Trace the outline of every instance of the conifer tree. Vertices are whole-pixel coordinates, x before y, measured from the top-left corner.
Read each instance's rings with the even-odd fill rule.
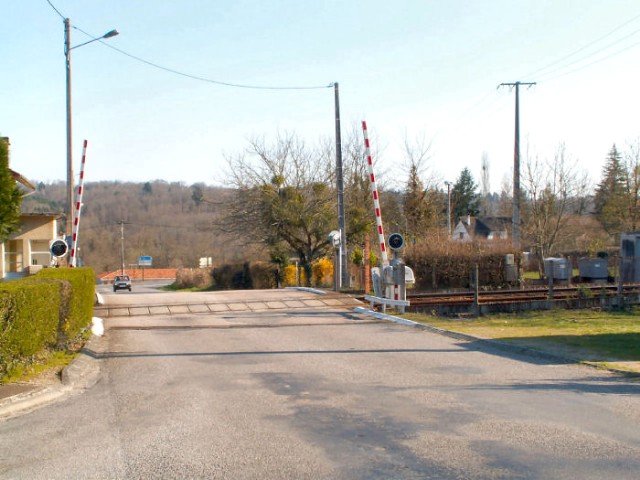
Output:
[[[455,219],[468,215],[475,216],[479,214],[479,196],[477,192],[477,186],[474,181],[471,173],[466,166],[461,172],[456,182],[453,187],[452,194],[453,211]]]
[[[621,159],[621,155],[614,144],[608,154],[606,162],[603,168],[601,181],[596,188],[594,199],[595,212],[599,220],[605,229],[610,233],[614,233],[619,232],[625,222],[626,206],[625,167]]]
[[[0,242],[4,242],[13,233],[19,230],[20,226],[20,209],[22,197],[9,168],[9,160],[8,143],[5,138],[0,138]]]
[[[411,165],[409,176],[404,195],[403,210],[407,225],[407,234],[411,236],[424,234],[429,225],[429,222],[433,220],[429,206],[426,201],[426,193],[424,185],[418,174],[417,166]]]

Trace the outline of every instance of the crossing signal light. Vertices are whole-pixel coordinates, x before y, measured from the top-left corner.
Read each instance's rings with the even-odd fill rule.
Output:
[[[68,244],[63,240],[59,239],[51,242],[50,245],[50,252],[52,256],[59,258],[64,257],[68,253],[69,249]]]
[[[398,233],[394,233],[389,236],[388,241],[390,248],[395,251],[401,250],[404,246],[404,239],[402,235]]]

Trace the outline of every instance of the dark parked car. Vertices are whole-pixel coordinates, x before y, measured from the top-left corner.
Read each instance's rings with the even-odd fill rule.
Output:
[[[131,281],[129,276],[127,275],[117,275],[114,280],[113,287],[113,291],[116,292],[117,290],[126,289],[130,291],[131,291]]]

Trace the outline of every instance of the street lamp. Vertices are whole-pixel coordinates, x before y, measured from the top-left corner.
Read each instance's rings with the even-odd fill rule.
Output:
[[[66,235],[68,236],[72,234],[73,214],[73,197],[74,185],[72,155],[72,130],[71,107],[71,50],[80,47],[98,40],[110,38],[119,34],[118,30],[111,30],[100,37],[94,38],[88,41],[72,47],[70,45],[70,22],[69,18],[64,18],[65,42],[64,48],[66,68],[66,119],[67,141],[67,214]]]

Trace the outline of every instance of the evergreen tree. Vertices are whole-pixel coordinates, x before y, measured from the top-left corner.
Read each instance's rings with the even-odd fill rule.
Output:
[[[435,219],[435,213],[433,210],[433,205],[429,205],[424,185],[418,174],[418,170],[416,165],[412,165],[409,172],[409,176],[404,194],[403,210],[407,225],[407,229],[406,234],[411,237],[423,235],[428,230],[429,226],[433,226]]]
[[[594,199],[595,212],[599,220],[605,229],[611,233],[619,232],[625,220],[626,207],[625,180],[626,176],[625,168],[622,161],[621,156],[614,144],[608,154],[606,162],[603,168],[601,181],[596,188]]]
[[[4,242],[13,233],[20,229],[20,209],[22,197],[9,168],[9,156],[8,141],[4,138],[0,138],[0,242]]]
[[[191,197],[194,203],[198,206],[205,201],[203,190],[204,184],[194,184],[190,187],[192,191],[192,195]]]
[[[479,212],[479,196],[477,192],[477,187],[469,170],[466,166],[461,172],[452,190],[452,210],[454,220],[467,215],[476,216]]]

